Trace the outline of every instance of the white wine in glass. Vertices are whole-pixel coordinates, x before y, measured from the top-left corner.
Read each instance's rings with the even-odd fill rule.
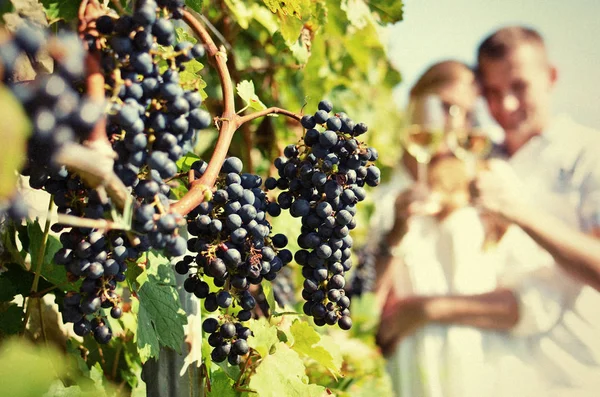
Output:
[[[442,101],[438,96],[429,94],[418,98],[412,99],[408,107],[407,124],[403,137],[403,144],[406,150],[417,160],[418,166],[418,182],[425,182],[427,174],[427,166],[437,151],[444,138],[444,131],[447,120],[446,112]]]
[[[447,145],[456,157],[464,161],[470,174],[475,174],[478,161],[485,159],[490,153],[493,147],[491,136],[493,126],[490,122],[486,122],[486,114],[483,106],[476,106],[470,123],[465,123],[461,125],[457,125],[448,132],[447,137]]]
[[[463,160],[467,160],[468,158],[483,159],[490,153],[492,146],[491,139],[485,131],[476,127],[466,129],[449,131],[448,136],[448,145],[449,147],[457,157]]]

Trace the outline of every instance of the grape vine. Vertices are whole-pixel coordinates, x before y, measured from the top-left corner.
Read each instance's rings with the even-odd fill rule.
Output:
[[[211,350],[201,360],[240,368],[235,387],[238,391],[254,390],[253,377],[273,351],[255,342],[272,330],[260,329],[264,315],[282,316],[274,302],[299,316],[290,330],[286,345],[309,357],[311,347],[302,340],[319,340],[306,321],[309,316],[316,326],[336,325],[344,331],[352,327],[346,277],[351,267],[353,240],[349,233],[357,226],[357,204],[365,199],[369,188],[379,185],[378,152],[361,140],[368,127],[353,120],[327,100],[322,100],[313,114],[303,114],[273,106],[237,111],[231,73],[234,56],[213,41],[214,26],[188,9],[183,0],[136,0],[128,12],[115,3],[83,0],[77,13],[78,33],[69,30],[67,24],[51,30],[27,19],[9,35],[0,37],[0,76],[3,84],[22,107],[31,125],[22,162],[10,165],[27,180],[31,188],[48,193],[56,216],[49,213],[41,247],[24,240],[22,262],[35,259],[35,279],[39,281],[41,268],[51,264],[67,279],[38,293],[38,281],[25,297],[28,302],[52,291],[56,296],[62,322],[88,345],[93,342],[100,354],[125,335],[124,323],[145,310],[148,328],[156,327],[156,317],[150,318],[143,299],[174,291],[173,277],[153,273],[154,259],[165,257],[170,271],[186,278],[181,287],[202,305],[201,329]],[[245,171],[243,162],[229,152],[235,132],[259,118],[280,115],[303,137],[297,142],[283,147],[268,173],[263,166],[256,174]],[[25,227],[29,233],[32,211],[16,190],[0,198],[0,219],[12,218],[9,230],[22,234]],[[16,59],[25,57],[32,62],[46,52],[53,59],[54,69],[47,73],[38,71],[32,81],[17,81]],[[286,211],[303,222],[298,238],[279,232],[272,221]],[[210,159],[191,161],[206,129],[219,130]],[[222,94],[221,98],[206,97],[202,66],[214,66]],[[298,307],[294,288],[296,268],[302,275],[302,302]],[[340,366],[317,356],[334,375]],[[157,344],[175,348],[176,342],[165,343],[157,336]],[[28,329],[29,305],[21,327]],[[269,347],[286,338],[279,333]],[[154,345],[146,358],[158,355]]]

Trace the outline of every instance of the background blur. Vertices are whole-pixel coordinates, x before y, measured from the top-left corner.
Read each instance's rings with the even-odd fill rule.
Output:
[[[594,0],[404,0],[404,20],[392,28],[390,33],[389,55],[394,66],[401,72],[403,81],[395,90],[394,95],[399,106],[405,105],[409,89],[423,71],[434,62],[448,58],[456,59],[473,65],[476,59],[476,50],[480,42],[489,34],[500,27],[511,24],[524,24],[538,30],[545,39],[551,60],[558,68],[559,78],[554,97],[554,107],[557,112],[569,114],[573,119],[585,125],[600,129],[600,31],[598,17],[600,13],[600,1]]]

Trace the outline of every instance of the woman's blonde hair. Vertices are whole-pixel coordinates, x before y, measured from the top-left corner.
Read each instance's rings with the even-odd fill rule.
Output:
[[[440,89],[440,88],[469,76],[474,76],[473,70],[467,65],[459,61],[451,60],[447,60],[433,64],[425,71],[414,85],[410,91],[410,98],[415,98],[427,94],[435,92]]]

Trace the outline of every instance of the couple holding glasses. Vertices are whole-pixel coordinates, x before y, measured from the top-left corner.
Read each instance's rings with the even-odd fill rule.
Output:
[[[551,97],[558,73],[549,61],[543,39],[536,31],[522,27],[506,27],[492,34],[479,45],[476,71],[457,61],[440,62],[429,68],[412,88],[403,138],[405,152],[402,163],[387,185],[382,187],[372,224],[381,231],[378,241],[376,294],[383,310],[377,340],[387,358],[397,396],[595,396],[600,388],[600,157],[600,134],[568,119],[551,115]],[[479,93],[486,100],[491,115],[504,132],[501,143],[475,110]]]

